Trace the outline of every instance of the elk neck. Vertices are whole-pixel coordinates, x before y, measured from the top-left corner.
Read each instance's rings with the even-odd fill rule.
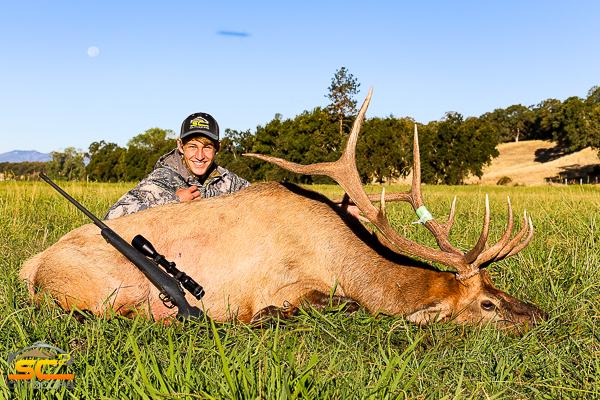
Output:
[[[452,272],[440,272],[427,265],[408,258],[397,255],[391,259],[369,248],[370,251],[356,251],[354,255],[354,262],[349,262],[342,266],[339,280],[346,296],[353,298],[372,313],[378,312],[393,315],[408,315],[418,311],[437,307],[446,310],[453,309],[459,298],[462,287]]]

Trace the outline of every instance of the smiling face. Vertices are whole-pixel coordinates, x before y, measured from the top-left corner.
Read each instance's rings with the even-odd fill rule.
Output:
[[[214,142],[207,138],[198,136],[200,137],[194,137],[189,140],[186,140],[185,143],[178,141],[178,147],[179,151],[183,156],[184,161],[190,171],[197,176],[204,176],[209,170],[214,161],[217,150],[217,146]]]

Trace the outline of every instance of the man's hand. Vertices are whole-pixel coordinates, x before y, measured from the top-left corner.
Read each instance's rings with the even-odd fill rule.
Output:
[[[360,210],[356,205],[352,204],[345,204],[347,205],[340,204],[340,205],[347,213],[361,221],[366,222],[370,222],[369,220],[362,215]]]
[[[199,191],[197,186],[193,185],[188,188],[183,188],[176,190],[176,194],[181,202],[186,202],[191,201],[197,198],[201,197],[200,191]]]
[[[359,209],[356,205],[348,205],[346,211],[351,215],[360,220],[365,221],[366,219],[361,215],[361,211]]]

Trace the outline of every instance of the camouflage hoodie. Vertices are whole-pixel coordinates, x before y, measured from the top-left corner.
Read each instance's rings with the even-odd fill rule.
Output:
[[[130,214],[152,207],[169,203],[180,202],[175,192],[181,188],[187,188],[193,185],[197,186],[202,197],[213,197],[223,194],[235,192],[249,186],[249,182],[224,168],[215,164],[206,180],[201,184],[197,176],[190,172],[185,165],[179,152],[175,149],[160,158],[157,162],[152,172],[135,187],[120,198],[109,210],[103,219],[111,219]]]

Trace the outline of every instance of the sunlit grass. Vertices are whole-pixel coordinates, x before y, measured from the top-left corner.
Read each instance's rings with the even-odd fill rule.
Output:
[[[526,209],[532,215],[536,231],[532,244],[520,254],[490,268],[498,287],[549,312],[551,318],[521,337],[508,335],[490,326],[473,328],[441,323],[421,329],[400,318],[372,316],[363,311],[350,315],[334,310],[324,313],[306,309],[294,320],[275,322],[269,328],[255,329],[242,324],[212,324],[207,321],[165,325],[143,320],[89,318],[82,323],[50,304],[32,307],[17,274],[23,260],[49,246],[69,230],[88,222],[82,214],[45,184],[0,182],[0,336],[0,369],[6,372],[8,354],[40,340],[70,351],[75,361],[70,370],[77,376],[72,389],[42,390],[35,392],[28,386],[18,386],[13,395],[17,398],[121,399],[138,398],[333,398],[337,399],[356,398],[500,398],[566,398],[585,399],[600,398],[600,189],[592,187],[424,187],[425,200],[434,217],[446,218],[453,195],[458,195],[457,221],[452,236],[453,242],[466,248],[476,241],[482,224],[485,193],[489,193],[492,213],[491,240],[498,240],[506,224],[506,195],[510,195],[516,217]],[[63,183],[64,188],[99,217],[132,184],[91,184]],[[388,204],[388,213],[395,227],[408,236],[430,244],[434,243],[423,227],[410,223],[418,219],[406,204]],[[318,190],[333,197],[343,194],[334,186],[317,186]],[[0,382],[0,398],[9,398],[5,372]],[[385,187],[388,192],[407,187]],[[367,188],[375,194],[380,187]]]

